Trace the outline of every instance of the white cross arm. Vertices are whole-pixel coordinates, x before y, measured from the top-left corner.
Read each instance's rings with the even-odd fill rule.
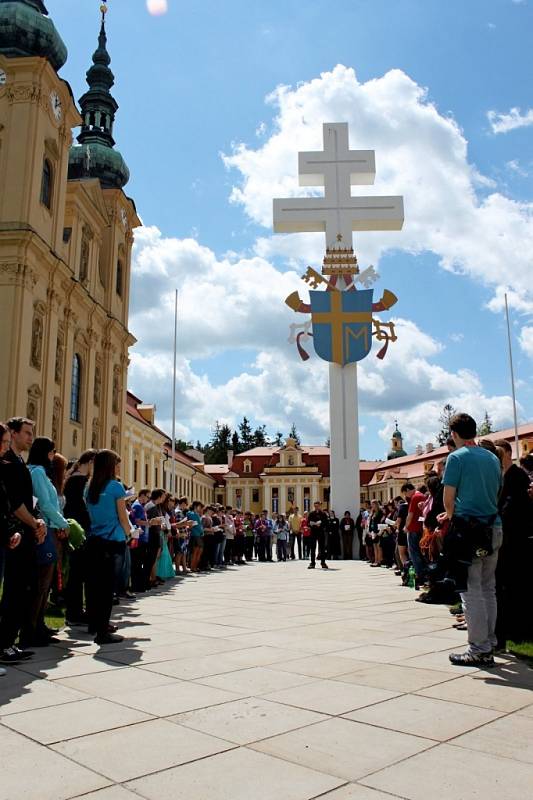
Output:
[[[351,231],[402,230],[404,219],[403,197],[399,196],[376,197],[352,197],[342,201],[342,205],[338,207],[328,202],[328,198],[303,198],[275,199],[273,207],[274,231],[280,233],[307,232],[326,231],[327,246],[334,246],[338,234],[342,235],[345,246],[351,245]]]
[[[349,194],[349,185],[373,185],[375,178],[375,152],[371,150],[345,151],[339,155],[332,153],[329,148],[327,151],[305,152],[299,152],[299,185],[304,186],[323,186],[328,187],[334,183],[340,182],[342,185],[338,187],[339,193]],[[338,181],[337,175],[342,175],[343,179]],[[349,177],[349,183],[345,180]]]

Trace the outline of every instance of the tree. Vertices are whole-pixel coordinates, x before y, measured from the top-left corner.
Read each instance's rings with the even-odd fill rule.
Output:
[[[193,448],[193,443],[191,442],[187,442],[179,438],[175,440],[175,449],[178,451],[184,452],[189,449]]]
[[[298,445],[302,444],[301,443],[300,437],[297,431],[295,423],[293,422],[292,426],[289,433],[289,437],[293,439],[296,443]]]
[[[331,441],[329,437],[326,440],[325,445],[327,448],[331,447]]]
[[[484,436],[493,432],[492,421],[486,409],[485,414],[482,423],[478,426],[477,435],[480,436]]]
[[[283,436],[282,432],[277,431],[275,435],[273,442],[274,447],[282,447],[283,445]]]
[[[204,449],[205,459],[205,463],[210,464],[222,464],[227,462],[227,453],[231,448],[231,443],[232,433],[231,428],[227,425],[222,425],[216,420],[211,439]]]
[[[232,449],[234,453],[234,455],[238,455],[242,450],[238,432],[236,431],[235,431],[232,436],[231,442],[232,444]]]
[[[253,434],[253,447],[262,447],[269,446],[268,433],[267,435],[266,425],[263,425],[256,428]]]
[[[238,426],[238,430],[242,451],[248,450],[254,447],[254,435],[248,419],[244,415],[242,422]]]
[[[445,404],[439,417],[439,421],[442,426],[440,431],[437,435],[437,441],[442,446],[446,444],[446,442],[450,435],[450,419],[457,413],[454,407],[450,404]]]

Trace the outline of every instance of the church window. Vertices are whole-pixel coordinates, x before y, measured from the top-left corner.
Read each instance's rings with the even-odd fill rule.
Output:
[[[257,489],[253,489],[252,492],[252,502],[255,503],[259,503],[259,490]]]
[[[294,458],[291,454],[288,458],[288,466],[294,466]]]
[[[144,475],[145,481],[145,485],[148,486],[149,484],[149,468],[148,464],[145,464],[145,477]]]
[[[244,472],[247,473],[251,473],[252,468],[252,464],[251,461],[247,460],[244,463]]]
[[[117,264],[116,275],[116,294],[121,297],[123,293],[123,264],[121,260],[118,260]]]
[[[70,420],[76,422],[80,422],[81,400],[81,358],[76,352],[73,357],[72,368],[71,393],[70,412]]]
[[[43,165],[41,189],[41,203],[49,209],[51,209],[52,203],[53,175],[53,168],[49,159],[45,158]]]
[[[138,479],[138,462],[135,458],[133,465],[133,479],[134,483],[136,483]]]

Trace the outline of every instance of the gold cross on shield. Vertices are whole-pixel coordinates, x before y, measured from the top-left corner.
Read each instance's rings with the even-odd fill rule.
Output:
[[[366,312],[344,312],[342,308],[342,296],[343,292],[330,292],[331,302],[331,311],[318,313],[312,315],[313,323],[318,324],[327,324],[331,326],[333,362],[344,366],[343,337],[343,324],[350,323],[370,323],[372,320],[372,313],[370,310]],[[348,351],[350,338],[359,338],[362,332],[354,333],[347,328],[346,337],[346,346]],[[368,332],[364,329],[365,339]]]

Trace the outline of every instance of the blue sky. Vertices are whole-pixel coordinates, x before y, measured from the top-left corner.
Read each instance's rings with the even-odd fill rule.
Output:
[[[231,422],[245,414],[286,432],[294,419],[307,442],[323,442],[327,435],[326,381],[321,363],[303,367],[286,341],[283,301],[307,262],[320,263],[324,237],[306,236],[283,243],[269,231],[268,204],[283,179],[296,180],[298,150],[320,145],[322,122],[350,121],[352,147],[376,148],[379,193],[406,193],[406,227],[403,234],[363,234],[355,240],[361,264],[375,263],[382,277],[376,288],[391,288],[400,298],[393,315],[403,321],[403,341],[383,369],[371,355],[363,367],[361,396],[362,454],[369,458],[382,456],[396,416],[411,447],[435,433],[438,410],[448,401],[481,415],[486,407],[499,425],[510,424],[511,415],[501,298],[504,287],[513,292],[513,329],[521,418],[532,419],[533,285],[526,254],[533,240],[531,181],[533,170],[533,124],[523,124],[533,103],[529,77],[533,74],[533,1],[504,0],[326,0],[186,4],[169,0],[166,15],[149,16],[144,0],[110,0],[107,24],[119,111],[114,135],[133,175],[127,187],[147,228],[138,232],[133,281],[131,325],[139,340],[132,363],[131,386],[147,402],[156,401],[160,423],[169,424],[168,375],[172,328],[171,295],[174,284],[182,290],[179,419],[183,436],[205,439],[216,416]],[[61,73],[79,98],[98,32],[98,1],[48,0],[47,7],[68,47],[69,59]],[[141,303],[152,291],[154,314],[147,314]],[[264,99],[282,85],[290,87],[266,104]],[[154,317],[160,324],[159,337],[153,334]]]

